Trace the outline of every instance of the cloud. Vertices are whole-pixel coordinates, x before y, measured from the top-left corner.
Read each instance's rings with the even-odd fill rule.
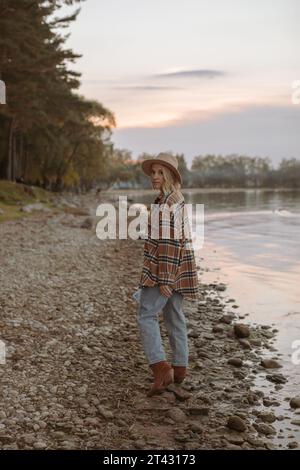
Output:
[[[201,79],[206,78],[214,78],[224,76],[227,74],[223,71],[218,70],[202,69],[196,69],[194,70],[185,70],[170,72],[161,73],[152,75],[153,78],[173,78],[177,79],[184,78],[197,78]]]
[[[181,87],[162,86],[144,85],[138,85],[134,86],[120,86],[110,87],[113,89],[126,90],[130,90],[139,91],[137,90],[146,91],[159,91],[178,90],[182,90],[185,88]]]
[[[300,105],[256,105],[243,107],[209,116],[209,119],[203,119],[203,112],[198,112],[182,114],[179,119],[171,120],[162,126],[116,129],[113,133],[112,139],[117,147],[128,148],[133,152],[134,157],[143,152],[158,153],[163,148],[169,148],[175,152],[184,153],[189,163],[195,155],[212,153],[224,155],[234,153],[238,153],[251,156],[269,156],[274,163],[279,162],[281,158],[300,158],[299,124],[300,120]]]

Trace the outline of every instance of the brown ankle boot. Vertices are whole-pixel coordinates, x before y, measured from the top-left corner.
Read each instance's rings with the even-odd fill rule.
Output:
[[[152,370],[154,378],[154,382],[147,394],[149,397],[153,395],[160,394],[165,390],[166,386],[173,382],[174,382],[174,371],[171,365],[166,361],[162,361],[149,365]]]
[[[178,366],[172,365],[172,366],[174,370],[174,382],[177,383],[182,383],[187,374],[187,367],[185,366]]]

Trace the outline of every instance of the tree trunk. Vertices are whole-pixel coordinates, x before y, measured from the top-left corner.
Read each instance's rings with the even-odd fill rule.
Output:
[[[6,176],[8,180],[12,181],[14,178],[14,168],[15,148],[14,134],[15,126],[15,121],[14,117],[12,117],[9,124],[8,146],[7,157],[7,167]]]
[[[17,176],[21,179],[25,178],[24,177],[24,154],[23,147],[24,149],[23,142],[23,135],[24,134],[20,133],[19,140],[19,151],[18,168],[18,172]]]
[[[16,177],[17,163],[17,159],[16,138],[16,134],[17,133],[13,132],[12,141],[12,163],[11,180],[14,181],[15,181]]]
[[[7,169],[7,178],[8,180],[12,180],[12,167],[13,149],[13,145],[14,125],[14,118],[12,117],[10,122],[9,129],[9,135],[8,150]]]

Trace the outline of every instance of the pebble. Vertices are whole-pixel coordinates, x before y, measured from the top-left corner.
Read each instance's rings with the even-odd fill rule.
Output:
[[[267,424],[261,423],[254,423],[253,425],[257,431],[258,433],[266,435],[271,435],[276,434],[276,429],[272,426]]]
[[[265,368],[269,369],[273,369],[282,367],[278,362],[278,361],[271,359],[262,359],[261,361],[261,365]]]
[[[238,416],[233,415],[228,418],[227,425],[228,428],[231,429],[235,430],[239,432],[244,432],[247,428],[247,426],[244,420]]]
[[[43,441],[38,441],[33,444],[34,449],[39,450],[45,449],[47,446],[47,444]]]
[[[209,414],[210,409],[207,407],[190,407],[189,406],[188,411],[190,415],[199,416],[208,416]]]
[[[182,410],[178,408],[173,408],[169,410],[168,410],[166,414],[166,416],[170,418],[177,423],[179,423],[184,422],[187,418],[187,417],[183,410]]]
[[[289,403],[291,408],[298,409],[296,408],[300,408],[300,397],[295,397],[291,399]]]
[[[236,367],[242,367],[243,365],[243,360],[239,358],[231,358],[229,359],[228,360],[228,364],[232,365]]]
[[[246,338],[250,336],[250,331],[249,327],[243,324],[235,324],[234,327],[234,334],[239,338]]]
[[[99,405],[98,408],[98,412],[99,410],[100,415],[107,419],[110,419],[114,417],[114,415],[112,411],[108,410],[104,407]]]
[[[270,375],[266,375],[266,379],[277,384],[283,384],[287,382],[287,379],[281,374],[268,374]]]
[[[249,341],[247,339],[241,338],[243,339],[239,339],[239,343],[242,348],[248,350],[252,349],[251,348],[251,345]]]
[[[295,449],[298,448],[299,445],[298,442],[294,441],[292,441],[288,443],[288,447],[291,449]]]
[[[260,419],[266,423],[272,423],[276,421],[276,417],[273,413],[269,412],[259,412],[257,415]]]

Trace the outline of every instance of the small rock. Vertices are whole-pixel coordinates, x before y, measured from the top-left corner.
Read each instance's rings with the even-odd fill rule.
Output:
[[[91,417],[87,417],[89,418],[86,418],[84,422],[85,422],[86,425],[97,426],[99,425],[99,421],[98,418]]]
[[[243,349],[251,350],[249,349],[251,349],[251,345],[249,341],[247,339],[241,338],[243,339],[239,339],[239,343]]]
[[[257,347],[261,346],[262,343],[260,339],[256,339],[254,338],[250,340],[250,344],[254,346],[258,346]]]
[[[280,404],[281,403],[277,401],[272,399],[264,398],[263,401],[263,405],[267,407],[274,406],[279,406]]]
[[[291,424],[295,425],[300,426],[300,420],[293,420],[292,419]]]
[[[34,434],[23,434],[20,438],[20,439],[24,444],[28,445],[32,445],[35,441],[36,438]]]
[[[247,442],[248,442],[253,446],[258,447],[262,447],[263,449],[264,445],[264,441],[261,439],[255,437],[249,436],[247,438]]]
[[[212,329],[213,333],[223,333],[224,331],[223,327],[219,325],[214,325]]]
[[[143,439],[139,439],[135,441],[135,448],[138,449],[144,449],[147,445],[146,441]]]
[[[178,434],[180,435],[175,435],[174,437],[175,441],[182,443],[184,443],[190,441],[191,439],[189,435],[190,434]]]
[[[168,410],[166,414],[166,416],[170,418],[174,421],[178,423],[184,422],[186,419],[187,418],[185,413],[184,412],[184,411],[179,408],[173,408],[169,410]]]
[[[238,435],[234,436],[235,435],[226,435],[224,436],[227,441],[232,444],[238,445],[242,445],[245,440],[242,436]]]
[[[20,210],[20,211],[28,213],[30,213],[35,210],[37,210],[45,212],[51,212],[51,208],[50,210],[47,206],[46,208],[42,203],[32,203],[34,204],[29,204],[21,207]]]
[[[190,427],[191,431],[195,432],[196,433],[201,434],[203,432],[203,428],[197,423],[191,423]]]
[[[239,338],[246,338],[250,336],[250,331],[249,327],[243,324],[235,324],[234,327],[234,331],[235,335]]]
[[[276,446],[271,442],[265,442],[265,448],[268,450],[275,450],[276,448]]]
[[[226,314],[222,316],[219,321],[222,323],[229,324],[230,324],[234,318],[234,315],[230,314]]]
[[[93,219],[92,217],[89,217],[85,218],[85,219],[80,226],[82,228],[88,229],[92,229],[93,225]]]
[[[47,446],[47,444],[43,441],[38,441],[33,444],[34,449],[39,450],[45,449]]]
[[[261,365],[265,368],[270,369],[279,368],[283,367],[275,360],[271,359],[262,359],[261,361]]]
[[[86,395],[88,387],[87,389],[87,386],[84,385],[84,386],[78,388],[77,391],[78,395],[84,396],[85,395]]]
[[[276,421],[276,417],[273,413],[267,412],[259,412],[258,415],[259,418],[263,421],[267,423],[274,423],[272,422]]]
[[[173,392],[177,399],[182,402],[187,400],[193,395],[182,388],[182,387],[172,383],[167,388],[167,390]]]
[[[243,366],[243,362],[242,359],[238,358],[231,358],[228,360],[228,364],[232,365],[236,367],[241,367]]]
[[[221,291],[225,291],[226,289],[226,285],[222,283],[221,283],[219,284],[218,284],[215,286],[216,290]]]
[[[289,403],[291,408],[297,409],[295,408],[300,408],[300,397],[295,397],[291,399]]]
[[[98,406],[98,410],[100,414],[100,415],[107,419],[109,419],[114,417],[113,413],[109,410],[108,410],[104,407],[100,405]]]
[[[15,442],[15,438],[11,436],[8,434],[4,434],[0,433],[0,443],[5,445],[6,444],[10,444],[14,442]]]
[[[244,432],[247,428],[247,426],[244,420],[238,416],[234,415],[228,418],[227,425],[228,428],[235,430],[239,432]]]
[[[209,408],[207,407],[189,407],[188,410],[190,415],[201,416],[208,416],[209,414]]]
[[[268,374],[267,376],[266,374],[266,379],[277,384],[283,384],[287,382],[287,379],[281,374]]]
[[[296,441],[292,441],[288,443],[288,447],[291,449],[293,449],[298,448],[298,443]]]
[[[198,331],[194,330],[192,330],[188,332],[188,336],[192,338],[198,338],[199,336],[199,335]]]
[[[66,436],[64,432],[62,431],[55,431],[51,433],[52,437],[55,439],[60,440],[65,439],[65,435]]]
[[[276,434],[276,431],[274,427],[270,425],[262,423],[256,424],[258,423],[254,423],[253,425],[257,431],[258,433],[266,435],[271,435]]]
[[[261,331],[261,333],[264,337],[269,339],[273,338],[274,334],[273,332],[269,331]]]

